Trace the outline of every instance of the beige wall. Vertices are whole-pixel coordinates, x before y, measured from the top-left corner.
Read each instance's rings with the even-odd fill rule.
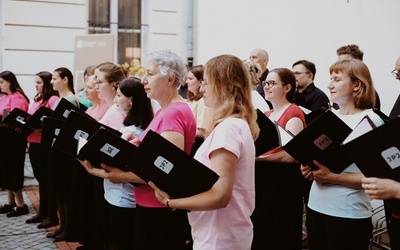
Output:
[[[34,86],[34,75],[38,72],[43,71],[47,71],[51,72],[58,67],[66,67],[73,71],[74,53],[74,46],[75,36],[86,34],[87,17],[86,4],[86,0],[68,0],[63,1],[59,0],[41,1],[23,1],[1,0],[0,3],[2,22],[1,29],[2,45],[0,46],[1,52],[1,62],[0,66],[1,70],[9,70],[15,73],[21,85],[28,97],[33,98],[36,92]]]

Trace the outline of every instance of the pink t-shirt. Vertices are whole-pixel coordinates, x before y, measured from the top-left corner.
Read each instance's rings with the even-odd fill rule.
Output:
[[[28,138],[27,138],[29,143],[40,143],[41,141],[41,131],[39,130],[34,130],[33,133],[28,136]],[[59,100],[59,97],[54,95],[50,97],[45,107],[52,109],[54,109],[56,100]],[[28,111],[29,114],[34,114],[40,107],[42,103],[42,100],[39,101],[35,102],[31,105],[31,106]]]
[[[11,94],[3,95],[0,100],[0,115],[4,115],[3,114],[4,109],[11,111],[15,108],[18,108],[24,111],[27,111],[28,109],[29,103],[25,98],[20,92],[15,92]]]
[[[215,127],[211,133],[203,143],[196,153],[194,158],[210,168],[212,168],[210,159],[210,155],[213,151],[223,148],[234,154],[238,158],[231,200],[226,207],[208,211],[191,211],[188,215],[192,230],[192,235],[194,242],[193,249],[218,250],[227,249],[225,250],[239,249],[243,250],[250,249],[253,237],[253,225],[250,217],[255,207],[255,182],[254,178],[255,170],[255,152],[254,141],[248,124],[245,120],[237,118],[227,118]]]
[[[104,115],[108,109],[109,108],[107,102],[103,100],[100,100],[100,103],[95,107],[96,106],[89,107],[86,111],[86,113],[92,117],[96,120],[99,121]]]
[[[115,103],[110,107],[109,107],[103,116],[99,121],[99,122],[112,128],[119,131],[123,125],[123,122],[126,116],[123,112],[119,111]]]
[[[196,127],[195,119],[192,111],[187,103],[179,102],[174,102],[169,105],[165,110],[163,114],[158,117],[161,110],[157,111],[152,121],[149,125],[147,129],[143,132],[141,136],[142,141],[149,129],[150,129],[159,134],[165,131],[175,131],[180,133],[184,135],[185,144],[184,147],[184,151],[188,154],[190,154],[190,151],[195,139]],[[165,207],[164,205],[158,202],[154,195],[154,191],[149,185],[139,184],[134,188],[137,204],[146,207]]]

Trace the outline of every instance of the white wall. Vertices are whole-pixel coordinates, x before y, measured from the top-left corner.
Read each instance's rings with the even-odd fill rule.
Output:
[[[329,66],[337,59],[336,49],[343,45],[354,43],[359,45],[364,52],[364,61],[369,67],[381,99],[382,111],[389,115],[392,106],[400,91],[400,85],[390,73],[394,68],[394,62],[400,54],[400,19],[398,13],[400,9],[400,1],[395,0],[252,0],[195,0],[195,60],[194,64],[204,63],[213,56],[226,53],[235,55],[243,59],[247,58],[252,49],[258,47],[266,49],[270,56],[270,62],[267,68],[284,67],[291,68],[292,63],[300,59],[306,59],[315,63],[317,68],[315,84],[327,93],[327,85],[329,81]]]
[[[1,19],[0,23],[1,31],[1,42],[0,49],[1,53],[0,71],[9,70],[15,73],[19,82],[29,98],[33,98],[36,93],[34,86],[35,74],[41,71],[47,71],[51,72],[58,67],[66,67],[73,71],[74,55],[74,48],[75,36],[86,34],[87,20],[87,4],[86,0],[73,0],[25,1],[0,0]]]
[[[143,9],[142,16],[142,23],[146,26],[143,26],[142,38],[142,54],[145,55],[153,51],[165,49],[170,49],[180,55],[185,62],[188,55],[187,46],[188,32],[188,0],[184,1],[178,0],[142,0]]]

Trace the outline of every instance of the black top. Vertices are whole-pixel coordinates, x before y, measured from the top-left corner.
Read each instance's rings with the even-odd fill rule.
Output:
[[[400,115],[400,95],[399,95],[391,111],[389,116],[391,120],[392,119],[393,119]]]
[[[325,93],[323,91],[316,87],[314,83],[312,83],[302,92],[296,92],[295,99],[295,103],[298,105],[308,109],[312,111],[314,111],[322,108],[329,109],[329,99]]]
[[[179,95],[183,97],[181,98],[187,99],[188,89],[188,85],[186,84],[184,85],[180,85],[178,91]]]

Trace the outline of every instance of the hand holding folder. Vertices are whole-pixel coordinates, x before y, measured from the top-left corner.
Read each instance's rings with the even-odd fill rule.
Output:
[[[78,141],[80,137],[82,137],[88,140],[94,135],[99,128],[103,128],[115,134],[119,137],[121,134],[120,132],[107,126],[100,123],[91,117],[86,114],[84,115],[75,111],[76,110],[70,110],[67,117],[53,144],[53,147],[71,156],[76,157],[77,150],[78,146]]]
[[[77,158],[81,160],[88,160],[94,167],[99,167],[102,162],[110,166],[119,168],[127,172],[126,164],[127,165],[130,159],[134,159],[138,157],[136,154],[137,147],[114,133],[102,127],[95,132],[95,134],[88,140],[82,137],[79,138]]]
[[[291,140],[283,146],[283,149],[299,162],[303,165],[310,166],[314,171],[318,168],[313,164],[313,160],[316,160],[323,165],[329,168],[330,171],[336,173],[340,173],[353,162],[347,155],[345,151],[340,146],[343,140],[351,133],[352,129],[348,126],[337,116],[329,110],[327,110]]]
[[[149,130],[137,150],[136,157],[130,159],[128,163],[127,168],[146,182],[152,181],[161,189],[165,191],[173,197],[178,198],[191,196],[209,190],[214,184],[218,180],[219,176],[212,170],[196,160],[176,146],[158,134],[151,130]]]

